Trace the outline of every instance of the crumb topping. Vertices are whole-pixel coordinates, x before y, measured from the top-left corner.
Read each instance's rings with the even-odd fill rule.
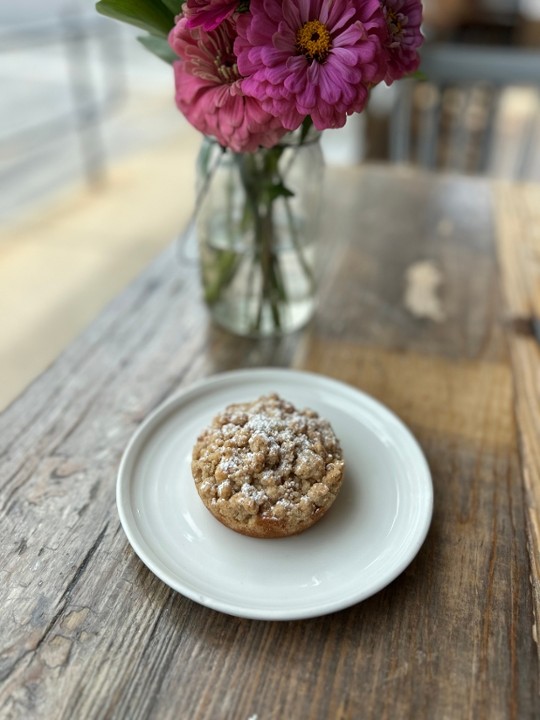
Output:
[[[294,525],[300,525],[322,509],[329,507],[340,487],[344,465],[339,444],[329,423],[311,410],[296,410],[293,405],[274,393],[260,398],[252,403],[240,403],[228,406],[199,437],[193,452],[192,467],[199,494],[208,507],[223,518],[246,523],[260,517],[270,520],[286,520]]]

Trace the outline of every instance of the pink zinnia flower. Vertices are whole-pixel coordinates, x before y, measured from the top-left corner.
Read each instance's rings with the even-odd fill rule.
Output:
[[[422,5],[421,0],[382,0],[382,6],[388,29],[387,38],[385,44],[387,55],[387,70],[384,79],[389,86],[393,81],[413,72],[418,68],[420,61],[418,50],[424,40],[420,30],[422,19]]]
[[[238,5],[238,0],[187,0],[183,9],[184,15],[188,18],[187,27],[191,29],[197,27],[201,27],[207,31],[212,31],[226,19],[232,16]]]
[[[253,152],[260,146],[273,147],[286,132],[280,121],[264,111],[258,101],[243,94],[240,87],[241,79],[237,66],[233,46],[236,35],[235,24],[232,20],[224,20],[215,31],[208,33],[201,28],[187,29],[187,18],[181,18],[169,35],[169,44],[182,60],[174,63],[177,106],[193,126],[205,134],[213,136],[223,145],[237,152]]]
[[[346,116],[363,110],[368,98],[368,86],[384,74],[385,59],[380,40],[386,33],[385,21],[379,0],[250,0],[249,12],[238,16],[238,38],[235,44],[239,70],[245,78],[242,82],[242,90],[247,94],[258,99],[266,111],[280,118],[285,127],[292,130],[298,127],[306,115],[310,115],[317,129],[341,127],[345,124]]]

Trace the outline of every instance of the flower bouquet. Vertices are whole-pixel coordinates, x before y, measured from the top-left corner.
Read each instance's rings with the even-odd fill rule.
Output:
[[[322,130],[342,127],[350,114],[362,112],[368,101],[370,89],[382,82],[390,83],[417,70],[421,42],[422,4],[417,0],[99,0],[97,11],[148,31],[139,41],[148,49],[173,65],[177,106],[191,124],[205,135],[198,163],[198,231],[203,285],[207,302],[218,322],[236,332],[260,336],[290,331],[304,324],[313,312],[315,292],[314,256],[321,183],[322,161],[317,139]]]

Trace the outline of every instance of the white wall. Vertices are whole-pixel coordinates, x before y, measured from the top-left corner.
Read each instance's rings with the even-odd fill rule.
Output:
[[[6,29],[6,25],[13,24],[24,24],[36,22],[54,18],[65,12],[76,10],[82,11],[90,13],[94,10],[94,4],[93,0],[0,0],[0,31]]]

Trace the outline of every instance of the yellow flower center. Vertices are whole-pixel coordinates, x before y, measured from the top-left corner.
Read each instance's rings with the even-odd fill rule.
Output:
[[[324,61],[332,48],[330,35],[325,25],[318,20],[312,20],[305,23],[302,27],[298,29],[296,36],[296,47],[299,53],[303,54],[310,61],[315,60],[320,63]]]
[[[387,8],[386,13],[386,17],[389,28],[392,35],[399,35],[402,31],[402,25],[401,21],[402,19],[402,15],[397,13],[394,9]]]
[[[221,81],[227,84],[231,84],[240,78],[240,76],[234,55],[222,56],[221,52],[217,52],[214,62],[218,75]]]

